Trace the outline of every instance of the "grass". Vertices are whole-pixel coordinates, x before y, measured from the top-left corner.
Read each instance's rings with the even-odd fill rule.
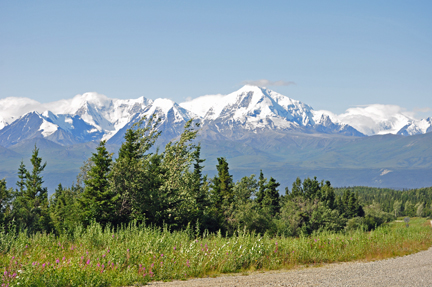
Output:
[[[394,222],[370,232],[357,231],[344,234],[323,233],[308,237],[292,238],[261,236],[240,231],[233,237],[225,238],[218,234],[213,234],[194,239],[192,230],[177,232],[146,227],[130,226],[119,231],[105,230],[95,223],[86,229],[79,227],[71,237],[56,237],[49,234],[37,234],[29,237],[23,233],[16,235],[0,232],[0,266],[2,274],[2,286],[126,286],[143,285],[150,281],[184,279],[207,276],[217,276],[223,273],[237,272],[244,274],[257,270],[261,271],[292,268],[296,266],[358,260],[374,260],[409,254],[429,248],[432,244],[432,233],[430,222],[424,219],[419,218],[410,220],[410,227],[406,228],[404,223]]]

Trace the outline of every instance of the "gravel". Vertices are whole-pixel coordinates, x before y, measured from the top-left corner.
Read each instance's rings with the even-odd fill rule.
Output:
[[[329,264],[321,267],[311,267],[298,269],[266,272],[255,272],[247,276],[237,275],[208,278],[193,279],[186,281],[158,282],[153,282],[149,284],[162,287],[169,286],[204,286],[208,287],[219,286],[432,286],[432,248],[419,252],[415,254],[390,259],[371,262],[356,262]]]

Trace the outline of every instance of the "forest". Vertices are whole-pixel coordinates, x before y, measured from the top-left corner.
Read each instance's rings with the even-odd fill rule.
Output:
[[[165,227],[173,231],[194,228],[199,234],[220,232],[225,236],[230,236],[238,230],[245,230],[259,234],[294,236],[308,235],[324,231],[336,232],[355,229],[371,230],[399,216],[431,216],[432,188],[403,191],[363,187],[343,188],[333,188],[329,181],[307,178],[302,181],[299,177],[281,196],[279,191],[280,185],[273,177],[266,178],[261,170],[259,176],[251,175],[234,182],[227,160],[223,157],[218,158],[217,173],[212,179],[203,174],[204,160],[200,156],[200,145],[194,141],[200,126],[187,122],[180,137],[166,145],[163,151],[152,149],[160,134],[157,129],[159,122],[152,117],[142,119],[127,131],[116,158],[105,148],[105,141],[101,141],[95,152],[83,165],[75,183],[68,188],[60,184],[49,199],[47,188],[43,187],[43,171],[46,166],[35,145],[28,169],[22,162],[18,170],[17,189],[8,188],[5,179],[0,181],[0,222],[6,231],[25,231],[29,234],[44,232],[59,235],[71,234],[78,224],[86,227],[95,222],[103,227],[118,228],[134,222],[154,227]]]

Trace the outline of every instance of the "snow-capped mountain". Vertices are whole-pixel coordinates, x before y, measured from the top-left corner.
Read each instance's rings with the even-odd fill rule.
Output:
[[[7,147],[26,139],[39,138],[45,138],[62,145],[69,145],[104,139],[114,143],[122,143],[124,132],[145,115],[149,117],[154,114],[160,119],[159,127],[163,132],[163,137],[171,139],[180,134],[186,121],[192,118],[198,118],[198,116],[184,109],[174,102],[168,99],[162,99],[150,100],[143,97],[131,100],[110,99],[103,95],[95,93],[87,93],[75,97],[70,100],[63,100],[47,106],[58,113],[46,110],[42,113],[35,111],[29,112],[20,117],[11,124],[5,124],[0,131],[0,145]]]
[[[432,132],[432,119],[430,116],[429,118],[420,120],[421,121],[411,121],[402,128],[399,130],[397,134],[408,136],[409,135],[423,134],[425,133]]]
[[[170,140],[181,134],[184,124],[189,120],[193,118],[198,119],[199,116],[181,107],[173,101],[168,99],[157,99],[154,101],[150,101],[148,105],[139,112],[135,113],[131,119],[127,123],[114,133],[108,134],[103,138],[108,139],[108,143],[120,143],[123,141],[123,137],[127,129],[137,122],[145,115],[148,119],[151,115],[155,115],[160,120],[159,129],[163,131],[162,136],[166,140]]]
[[[6,120],[1,117],[0,118],[0,130],[2,129],[9,124]]]
[[[348,125],[332,122],[329,116],[315,117],[315,112],[312,107],[299,101],[290,98],[268,89],[255,86],[246,85],[237,91],[225,96],[205,96],[179,105],[192,110],[197,109],[197,114],[202,114],[202,121],[204,126],[213,126],[220,132],[228,132],[237,131],[240,129],[254,131],[266,129],[275,130],[294,130],[306,132],[336,133],[350,135],[361,136],[363,135]],[[206,103],[206,112],[203,103]]]
[[[345,113],[337,115],[327,111],[316,111],[315,114],[324,114],[329,116],[333,122],[347,124],[364,134],[369,136],[373,135],[398,134],[408,136],[418,134],[423,134],[431,131],[431,121],[427,119],[419,120],[413,117],[413,112],[407,112],[401,107],[394,105],[373,104],[368,106],[351,108],[346,111]]]
[[[432,118],[418,120],[403,112],[400,107],[388,105],[374,105],[348,109],[346,113],[337,115],[327,111],[316,111],[311,106],[262,87],[247,85],[228,95],[218,95],[204,96],[178,104],[168,99],[149,100],[144,97],[129,100],[111,99],[98,93],[86,93],[69,99],[43,104],[27,98],[8,98],[0,100],[0,145],[8,147],[26,139],[42,137],[63,145],[68,145],[104,139],[112,143],[121,143],[126,130],[144,116],[155,114],[161,120],[159,128],[163,131],[162,136],[167,141],[179,135],[185,122],[192,118],[201,123],[203,134],[212,135],[211,138],[239,138],[244,134],[265,131],[291,132],[313,134],[336,134],[348,136],[360,136],[390,133],[404,135],[422,134],[432,131]]]

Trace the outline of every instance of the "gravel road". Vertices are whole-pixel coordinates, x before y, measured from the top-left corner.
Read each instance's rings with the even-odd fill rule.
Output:
[[[297,269],[285,271],[266,272],[260,273],[257,272],[247,276],[238,275],[232,276],[225,276],[214,278],[208,278],[194,279],[186,281],[160,282],[153,282],[149,285],[154,285],[162,287],[169,286],[189,286],[193,287],[200,286],[210,287],[217,286],[432,286],[432,247],[431,249],[410,255],[385,260],[370,262],[357,262],[330,264],[320,267],[314,267]]]

